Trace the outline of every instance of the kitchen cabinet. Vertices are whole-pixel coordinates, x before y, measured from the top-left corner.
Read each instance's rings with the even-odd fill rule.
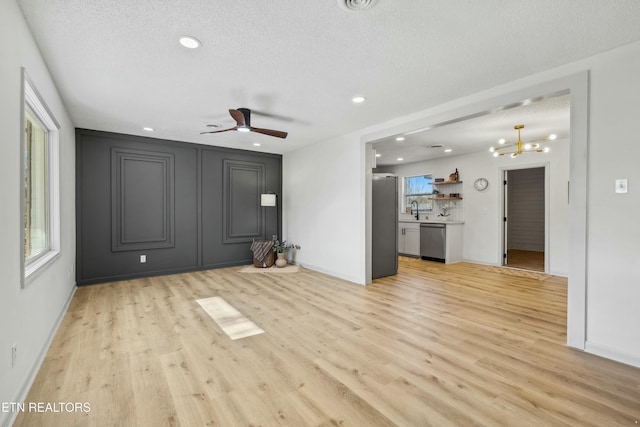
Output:
[[[420,257],[420,223],[416,222],[399,222],[398,233],[398,251],[400,255],[405,255],[415,257]]]
[[[463,261],[463,240],[462,223],[446,223],[446,242],[445,263],[449,264]]]

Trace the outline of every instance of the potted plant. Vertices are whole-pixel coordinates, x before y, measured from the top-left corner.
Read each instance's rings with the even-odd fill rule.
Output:
[[[281,242],[276,239],[273,246],[274,251],[277,255],[277,259],[275,263],[277,267],[284,267],[287,263],[287,256],[289,251],[293,249],[300,249],[300,246],[292,243],[287,243],[285,239]]]

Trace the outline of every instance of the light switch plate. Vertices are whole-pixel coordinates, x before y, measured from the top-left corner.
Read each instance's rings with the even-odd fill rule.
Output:
[[[615,184],[615,192],[619,194],[626,194],[628,191],[628,180],[626,179],[616,179]]]

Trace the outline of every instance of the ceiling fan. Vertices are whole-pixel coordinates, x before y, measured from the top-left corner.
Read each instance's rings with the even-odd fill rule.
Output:
[[[236,109],[231,109],[228,111],[237,124],[235,127],[223,130],[201,132],[201,134],[216,133],[231,131],[235,130],[241,132],[254,132],[280,138],[286,138],[289,133],[281,131],[268,129],[253,127],[251,125],[251,110],[246,108],[240,108]]]

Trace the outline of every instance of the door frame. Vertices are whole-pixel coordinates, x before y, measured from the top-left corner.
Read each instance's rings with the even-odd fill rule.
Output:
[[[477,116],[494,111],[500,111],[529,99],[537,99],[543,94],[569,93],[571,98],[570,112],[570,176],[571,190],[569,196],[569,235],[567,317],[567,345],[585,351],[587,332],[587,208],[589,132],[588,124],[589,100],[589,68],[577,66],[556,69],[534,75],[482,92],[451,101],[409,116],[404,119],[397,119],[372,128],[360,135],[361,147],[362,190],[364,199],[362,232],[365,238],[363,245],[364,258],[363,263],[364,284],[371,283],[371,186],[368,179],[371,174],[372,143],[394,135],[433,127],[438,124],[453,122]]]
[[[527,169],[544,168],[544,201],[545,205],[544,220],[544,273],[548,273],[550,269],[549,265],[550,259],[550,178],[549,174],[550,164],[549,160],[544,162],[540,162],[501,167],[500,174],[502,181],[500,199],[502,204],[501,217],[502,226],[500,227],[501,231],[501,252],[499,255],[501,261],[501,265],[505,266],[507,249],[507,223],[508,219],[507,206],[507,202],[508,198],[506,185],[504,183],[507,179],[507,175],[509,171]],[[507,221],[503,221],[506,216]]]

